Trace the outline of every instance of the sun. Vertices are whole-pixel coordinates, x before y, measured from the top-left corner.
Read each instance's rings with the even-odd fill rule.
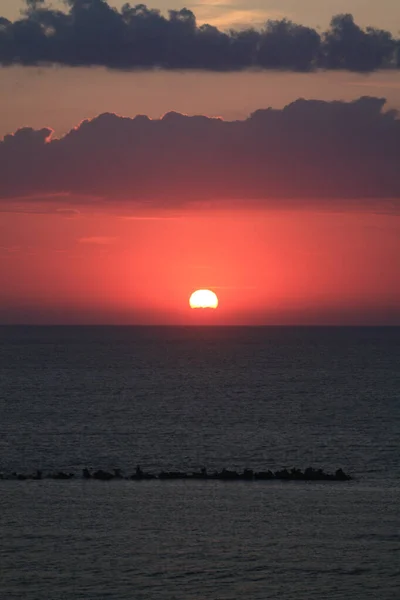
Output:
[[[216,309],[219,303],[217,295],[213,291],[206,289],[201,289],[192,293],[189,300],[190,307],[193,309],[203,308],[207,308]]]

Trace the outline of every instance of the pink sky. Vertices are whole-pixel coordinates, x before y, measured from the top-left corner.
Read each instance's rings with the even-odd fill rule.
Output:
[[[367,201],[341,198],[324,205],[305,197],[299,202],[250,205],[246,198],[230,203],[199,202],[195,205],[173,200],[161,209],[155,204],[141,206],[129,200],[129,188],[123,201],[117,192],[104,203],[84,198],[84,190],[74,195],[45,198],[31,189],[23,199],[0,199],[0,323],[130,323],[195,324],[205,318],[188,309],[188,299],[193,289],[207,287],[216,291],[221,305],[206,321],[223,324],[400,324],[400,221],[399,200],[374,198]],[[299,98],[350,101],[365,95],[387,98],[387,108],[400,109],[400,73],[387,71],[366,76],[349,73],[296,74],[292,73],[121,73],[99,68],[90,69],[13,67],[0,69],[0,137],[24,127],[51,128],[56,138],[104,112],[130,117],[143,113],[156,120],[169,111],[192,115],[220,116],[227,121],[246,119],[253,111],[270,107],[280,109]],[[339,2],[314,3],[320,8],[310,17],[311,2],[281,2],[289,16],[309,24],[325,26],[327,16],[344,9]],[[347,10],[386,28],[398,18],[397,2],[379,2],[379,15],[371,2],[346,2]],[[16,3],[0,0],[0,14],[15,13]],[[392,159],[383,152],[376,160],[377,174],[381,163]],[[233,5],[223,4],[220,13],[228,18]],[[277,11],[278,2],[263,3],[267,11]],[[20,181],[28,180],[27,172],[21,170]],[[79,167],[84,175],[86,167],[84,159]],[[202,9],[212,11],[209,4],[203,2]],[[0,187],[7,185],[7,174],[0,183]],[[116,169],[110,160],[110,173]],[[367,174],[373,177],[374,165]],[[254,1],[253,10],[260,10]]]
[[[2,322],[179,323],[197,323],[197,316],[187,308],[188,297],[194,289],[206,287],[215,290],[220,300],[220,307],[212,316],[213,322],[224,324],[359,323],[400,323],[400,284],[398,260],[400,248],[400,218],[357,211],[336,213],[311,210],[295,211],[247,211],[243,210],[221,212],[188,210],[143,215],[142,219],[85,211],[76,216],[61,214],[2,214],[1,234],[3,246],[0,250],[0,317]]]

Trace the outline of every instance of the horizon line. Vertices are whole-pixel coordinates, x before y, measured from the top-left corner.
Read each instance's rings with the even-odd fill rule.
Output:
[[[94,324],[90,323],[86,324],[80,323],[49,323],[45,324],[37,323],[0,323],[0,328],[22,327],[27,328],[31,327],[52,328],[56,327],[63,328],[162,328],[186,328],[236,328],[325,328],[331,328],[329,329],[339,328],[400,328],[400,323],[396,324],[328,324],[235,324],[166,324],[120,324],[104,323]]]

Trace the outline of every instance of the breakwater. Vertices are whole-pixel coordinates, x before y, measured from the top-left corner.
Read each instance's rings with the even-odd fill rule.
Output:
[[[295,468],[276,470],[255,471],[251,469],[245,469],[241,472],[224,468],[220,471],[208,472],[206,468],[196,471],[189,472],[181,471],[161,471],[157,474],[144,471],[138,465],[132,474],[125,474],[121,469],[116,468],[111,471],[101,469],[93,470],[85,468],[79,473],[66,471],[46,472],[38,470],[33,473],[0,473],[0,480],[6,481],[13,480],[21,481],[50,479],[55,480],[67,480],[76,479],[106,481],[117,480],[128,480],[135,481],[156,480],[160,481],[173,480],[188,480],[205,481],[210,480],[231,481],[348,481],[353,478],[340,468],[332,473],[310,467],[303,470]]]

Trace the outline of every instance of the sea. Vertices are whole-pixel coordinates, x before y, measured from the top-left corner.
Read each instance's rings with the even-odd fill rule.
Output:
[[[120,469],[128,476],[139,466],[145,472],[217,470],[317,468],[333,472],[340,467],[353,478],[349,481],[318,481],[124,480],[99,481],[78,476],[70,480],[0,478],[0,598],[6,600],[368,600],[397,600],[400,596],[400,328],[248,327],[0,327],[0,473],[73,472],[79,476],[83,469]]]

